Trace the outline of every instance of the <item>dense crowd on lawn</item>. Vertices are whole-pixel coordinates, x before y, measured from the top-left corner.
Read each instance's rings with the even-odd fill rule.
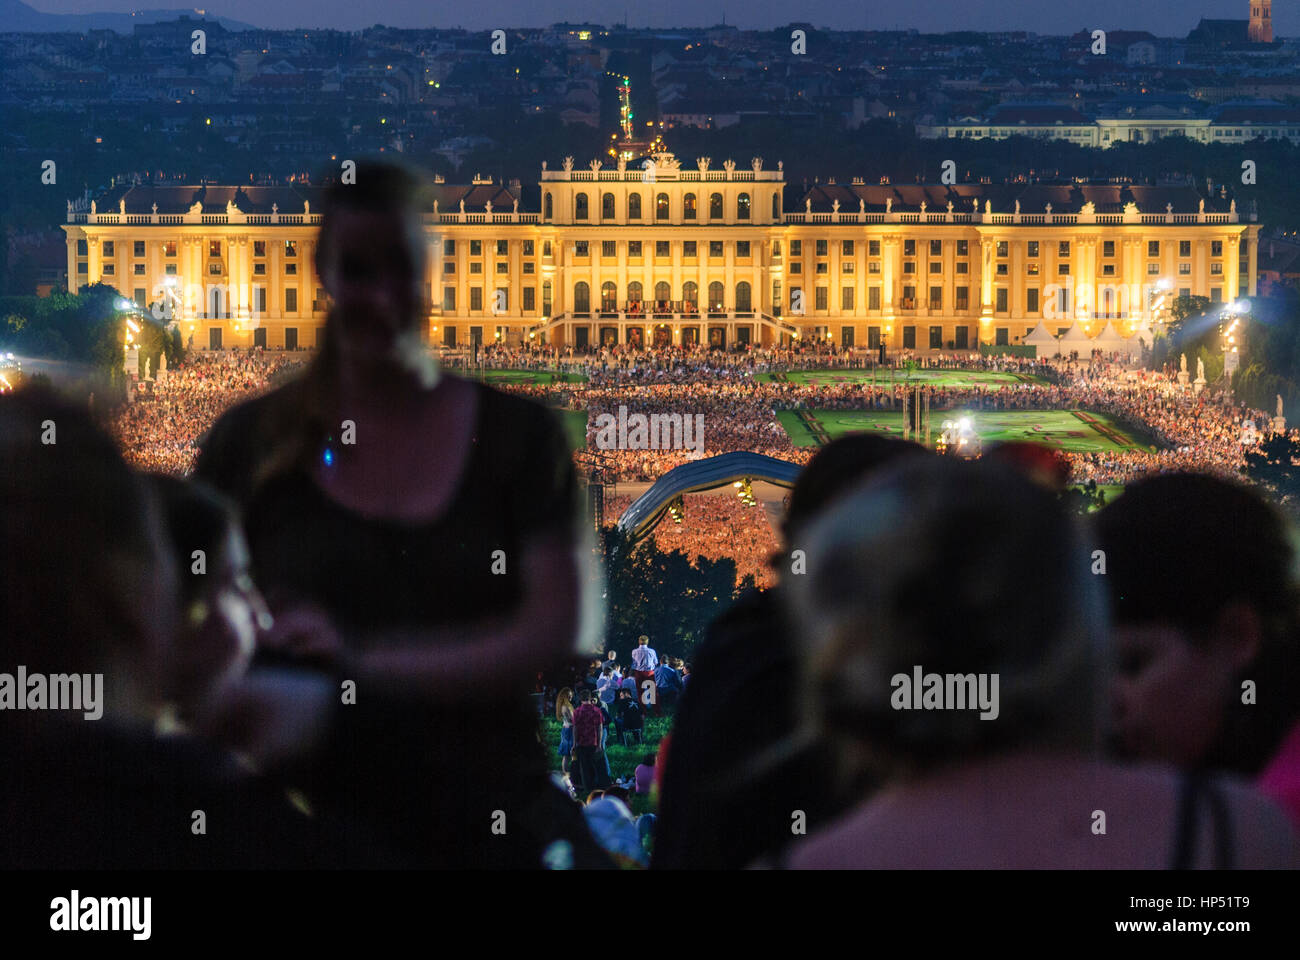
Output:
[[[181,476],[191,473],[198,453],[197,440],[213,425],[220,414],[235,403],[266,391],[276,376],[304,363],[302,356],[259,349],[243,351],[192,352],[184,363],[158,374],[153,385],[153,397],[124,405],[116,412],[111,428],[128,462],[143,470]]]
[[[714,561],[725,558],[734,559],[736,566],[736,580],[738,587],[747,576],[752,576],[757,587],[768,587],[776,581],[768,561],[779,545],[765,507],[761,502],[750,507],[729,490],[716,494],[687,495],[683,497],[683,522],[679,524],[666,514],[651,533],[656,547],[663,552],[681,551],[693,562],[701,556]],[[605,500],[606,523],[615,523],[635,498],[629,495],[618,495]]]
[[[590,383],[502,385],[502,389],[561,408],[588,410],[588,450],[600,450],[609,480],[645,483],[692,459],[743,450],[805,464],[815,450],[794,445],[776,416],[779,410],[901,410],[908,387],[859,381],[816,385],[755,379],[756,373],[861,363],[860,357],[849,351],[808,348],[712,352],[695,348],[665,347],[636,351],[620,345],[581,355],[547,346],[524,349],[490,345],[479,357],[489,366],[587,373]],[[960,368],[1033,374],[1043,380],[991,387],[929,388],[932,409],[1008,410],[1079,409],[1107,414],[1157,443],[1157,452],[1141,448],[1103,453],[1060,453],[1071,465],[1072,481],[1125,484],[1151,472],[1195,468],[1227,476],[1239,474],[1243,464],[1242,423],[1249,418],[1262,436],[1271,422],[1266,413],[1180,387],[1172,371],[1153,373],[1099,360],[1043,362],[1010,357],[962,356],[904,358],[918,369]],[[301,360],[285,354],[257,350],[196,353],[155,381],[152,398],[123,406],[111,426],[130,463],[149,470],[185,476],[193,467],[197,441],[227,406],[267,389],[273,378]],[[630,414],[703,415],[703,449],[599,449],[596,418],[605,412],[617,418],[621,406]]]

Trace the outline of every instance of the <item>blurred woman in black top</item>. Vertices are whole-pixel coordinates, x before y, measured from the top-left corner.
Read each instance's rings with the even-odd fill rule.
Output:
[[[424,862],[445,866],[538,866],[555,839],[567,839],[582,864],[586,841],[579,815],[550,783],[529,693],[537,672],[574,653],[587,577],[579,546],[576,478],[560,424],[542,407],[442,373],[421,340],[427,253],[422,221],[424,180],[399,166],[362,164],[353,183],[330,188],[317,248],[317,271],[334,301],[320,353],[299,380],[227,412],[205,441],[196,472],[240,503],[257,581],[275,612],[309,609],[326,615],[337,638],[263,653],[332,669],[342,688],[328,747],[303,773],[308,796],[350,818],[379,825]]]

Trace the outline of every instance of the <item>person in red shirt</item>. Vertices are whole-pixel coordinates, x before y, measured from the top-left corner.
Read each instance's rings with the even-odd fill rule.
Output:
[[[603,713],[592,703],[592,693],[588,690],[583,690],[580,705],[573,713],[573,767],[576,771],[579,789],[589,790],[596,787],[598,775],[597,762],[601,747],[601,736],[604,725]]]

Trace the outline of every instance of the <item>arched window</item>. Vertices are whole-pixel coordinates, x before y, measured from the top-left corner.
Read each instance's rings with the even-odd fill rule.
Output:
[[[684,195],[683,206],[683,218],[686,220],[697,220],[697,199],[695,193],[688,193]]]
[[[638,281],[633,281],[628,284],[628,292],[627,294],[629,303],[640,303],[642,300],[642,284]]]
[[[719,312],[724,309],[723,299],[724,293],[724,286],[720,281],[715,281],[709,284],[708,293],[708,311]]]
[[[634,220],[642,218],[642,199],[640,193],[630,193],[628,200],[628,218]]]
[[[774,192],[772,195],[772,219],[775,221],[779,221],[781,217],[781,197],[779,192]]]
[[[667,220],[669,217],[669,199],[667,193],[659,193],[656,198],[656,209],[655,214],[656,220]]]
[[[616,290],[616,285],[612,282],[608,282],[602,283],[601,292],[601,310],[605,312],[612,312],[617,309]]]
[[[710,219],[723,219],[723,199],[721,193],[714,193],[710,195],[709,206],[709,215]]]
[[[738,196],[737,203],[737,219],[743,220],[747,220],[751,219],[751,201],[749,193],[742,193]]]
[[[669,282],[661,281],[655,285],[655,300],[657,305],[669,303],[671,295]]]
[[[545,196],[544,205],[544,219],[548,221],[553,220],[553,198],[552,194],[548,192]]]
[[[751,287],[749,283],[745,281],[741,281],[736,284],[735,299],[735,310],[747,312],[751,310]]]
[[[585,313],[590,312],[590,289],[588,285],[585,281],[580,281],[575,284],[574,291],[574,311],[578,313]]]
[[[574,220],[587,220],[589,217],[589,201],[586,193],[575,193]]]
[[[687,281],[683,286],[683,294],[684,308],[688,313],[698,308],[698,285],[693,281]]]
[[[615,199],[613,194],[608,192],[603,194],[601,215],[602,219],[611,220],[615,218]]]

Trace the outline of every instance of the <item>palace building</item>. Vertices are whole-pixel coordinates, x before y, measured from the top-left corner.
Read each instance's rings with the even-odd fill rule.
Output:
[[[1041,320],[1054,334],[1078,322],[1089,336],[1110,324],[1124,336],[1151,320],[1158,291],[1229,301],[1255,292],[1259,225],[1222,188],[1055,182],[901,184],[828,181],[797,187],[756,157],[747,167],[701,159],[689,166],[663,151],[642,162],[544,168],[535,187],[476,178],[469,184],[437,183],[425,219],[430,240],[428,334],[431,345],[461,350],[477,342],[531,340],[582,349],[605,343],[759,345],[812,337],[842,346],[934,351],[1018,344]],[[69,206],[66,230],[70,287],[101,281],[180,324],[183,338],[201,348],[259,345],[297,350],[316,346],[330,305],[313,266],[320,191],[308,186],[121,184],[81,207]]]

